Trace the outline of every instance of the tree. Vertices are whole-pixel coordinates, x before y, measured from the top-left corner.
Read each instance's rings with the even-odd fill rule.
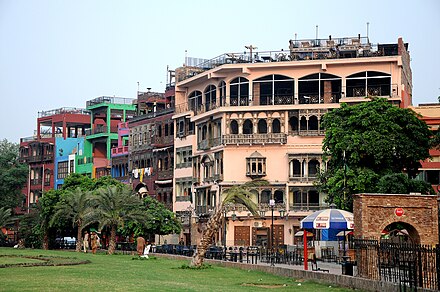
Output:
[[[87,218],[90,213],[90,206],[91,192],[85,191],[78,187],[75,191],[69,191],[63,194],[61,199],[55,207],[55,211],[50,222],[50,225],[53,226],[55,222],[63,218],[68,220],[72,222],[73,227],[77,227],[77,234],[76,251],[79,252],[81,251],[82,236],[82,231],[84,227],[84,222]]]
[[[409,109],[403,109],[392,105],[384,98],[372,98],[371,102],[365,102],[351,106],[343,103],[339,109],[332,110],[324,116],[322,125],[326,130],[326,135],[323,142],[324,158],[330,158],[327,169],[321,172],[317,186],[320,191],[328,194],[328,201],[336,204],[340,209],[352,210],[352,195],[356,193],[369,192],[378,192],[377,185],[383,176],[406,172],[408,186],[412,188],[424,188],[422,183],[417,184],[410,182],[417,174],[421,161],[429,157],[430,140],[431,132],[425,122],[418,119],[416,113]],[[392,186],[383,186],[387,181],[382,179],[381,188],[391,190]],[[415,189],[409,191],[421,191]]]
[[[27,166],[18,162],[18,154],[19,144],[9,142],[5,139],[0,142],[0,207],[14,208],[20,205],[24,197],[21,193],[21,190],[27,179]]]
[[[37,208],[40,219],[40,234],[42,234],[42,246],[45,250],[49,249],[49,242],[51,234],[54,234],[54,228],[63,228],[64,220],[59,220],[55,221],[50,225],[51,221],[56,211],[56,207],[59,203],[61,199],[63,192],[62,190],[49,190],[40,198],[37,204]]]
[[[131,190],[125,186],[120,187],[114,186],[108,186],[105,188],[98,189],[97,195],[94,196],[94,206],[87,215],[87,219],[84,224],[88,225],[94,222],[99,222],[99,231],[106,227],[110,227],[110,238],[108,252],[109,254],[113,254],[116,247],[116,232],[119,226],[123,228],[128,221],[132,221],[141,223],[145,223],[146,217],[141,208],[141,202],[139,198],[133,195]]]
[[[143,203],[141,209],[145,216],[145,221],[141,223],[133,221],[134,222],[127,222],[127,223],[122,231],[123,235],[129,235],[133,234],[134,237],[143,236],[147,234],[155,234],[164,235],[176,233],[180,233],[181,227],[180,221],[176,218],[174,213],[166,208],[165,205],[160,202],[156,199],[148,196],[143,199]]]
[[[223,211],[228,203],[244,205],[254,216],[258,216],[258,206],[253,202],[251,198],[254,195],[248,190],[251,188],[270,184],[264,180],[254,180],[241,185],[236,185],[223,191],[224,198],[211,216],[208,221],[200,242],[197,247],[196,253],[194,255],[191,262],[192,267],[201,267],[207,251],[212,242],[212,238],[218,231],[221,225],[221,221],[223,217]]]
[[[0,209],[0,228],[11,224],[14,222],[14,218],[12,215],[12,210],[9,208],[3,207],[1,208]]]

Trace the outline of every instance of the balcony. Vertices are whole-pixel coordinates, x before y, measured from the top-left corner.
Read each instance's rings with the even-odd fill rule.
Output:
[[[189,196],[176,196],[176,202],[191,202],[191,197]]]
[[[156,136],[151,139],[151,143],[153,144],[160,145],[166,145],[173,144],[174,140],[174,137],[171,135],[167,135],[169,136],[164,136],[160,137]]]
[[[296,176],[297,175],[291,176],[290,174],[289,179],[289,181],[293,182],[306,183],[312,183],[316,181],[317,179],[317,177],[315,176],[310,176],[306,177]]]
[[[157,173],[157,177],[159,180],[162,179],[172,179],[173,177],[173,170],[171,169],[169,170],[159,170]]]
[[[346,86],[345,90],[345,94],[344,98],[363,98],[375,96],[382,97],[398,97],[398,84],[378,84],[373,86]]]
[[[315,211],[324,209],[328,208],[328,205],[326,204],[312,203],[308,203],[310,204],[297,204],[289,205],[289,209],[292,211]]]
[[[221,137],[216,137],[218,138],[213,138],[200,141],[199,141],[197,146],[198,148],[198,150],[207,150],[213,147],[215,147],[221,145]]]
[[[199,205],[201,206],[196,206],[196,210],[195,211],[197,215],[206,214],[210,214],[215,210],[215,206]]]
[[[284,133],[269,133],[267,134],[233,134],[223,135],[222,139],[224,145],[233,144],[237,145],[242,144],[246,144],[250,145],[257,144],[285,144],[287,141],[287,135]]]
[[[90,111],[80,108],[62,107],[64,108],[61,108],[50,110],[38,112],[38,118],[56,115],[61,114],[75,114],[90,115]]]
[[[340,92],[321,92],[321,95],[317,92],[299,92],[299,104],[322,104],[339,103],[339,101],[342,95],[342,94],[341,90]]]
[[[123,155],[127,155],[129,151],[129,147],[128,146],[124,146],[122,147],[116,147],[111,149],[111,153],[112,157],[115,156]]]

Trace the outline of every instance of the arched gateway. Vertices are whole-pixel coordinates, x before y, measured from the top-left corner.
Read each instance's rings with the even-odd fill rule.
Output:
[[[356,194],[354,198],[353,208],[354,212],[354,236],[357,238],[370,238],[387,240],[395,242],[398,241],[433,245],[439,243],[438,208],[437,196],[430,195],[410,194]]]

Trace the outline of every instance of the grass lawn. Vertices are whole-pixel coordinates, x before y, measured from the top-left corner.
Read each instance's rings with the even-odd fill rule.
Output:
[[[128,255],[114,255],[77,253],[70,251],[48,251],[27,249],[23,250],[8,248],[0,248],[0,255],[40,256],[74,257],[78,260],[91,260],[89,264],[62,266],[14,267],[0,268],[0,276],[1,282],[0,291],[142,291],[261,291],[268,288],[278,291],[352,291],[349,289],[337,288],[301,280],[280,277],[256,271],[251,271],[215,266],[207,269],[195,270],[178,268],[190,261],[172,260],[159,258],[147,260],[133,260],[134,256]],[[0,256],[0,265],[20,260],[26,261],[31,259]]]

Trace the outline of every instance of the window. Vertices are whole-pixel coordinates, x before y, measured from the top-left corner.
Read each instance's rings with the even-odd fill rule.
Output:
[[[197,112],[197,111],[202,105],[202,92],[198,91],[194,91],[188,96],[188,100],[189,110],[191,110]]]
[[[261,177],[266,175],[266,158],[262,156],[259,152],[255,151],[256,152],[252,153],[250,157],[246,158],[246,175],[253,178],[256,177]]]
[[[381,96],[391,96],[391,75],[386,73],[379,72],[373,71],[366,71],[350,75],[346,79],[346,96],[349,97]]]
[[[63,179],[67,177],[68,175],[68,161],[58,162],[58,171],[57,178],[59,179]]]
[[[293,78],[281,75],[269,75],[257,79],[253,81],[253,87],[254,95],[259,96],[259,105],[272,105],[293,104],[294,88],[294,80]]]
[[[49,170],[45,170],[44,178],[44,182],[45,186],[49,186],[50,185],[51,175],[51,171]]]
[[[249,80],[243,77],[239,77],[232,80],[230,86],[230,105],[233,106],[245,106],[249,105]]]
[[[69,173],[73,173],[75,172],[74,167],[75,169],[75,165],[74,160],[70,160],[69,165]]]
[[[238,134],[238,122],[236,120],[232,120],[230,123],[230,130],[231,134]]]
[[[262,119],[261,118],[258,122],[258,133],[261,134],[266,134],[267,132],[267,124],[266,120]]]
[[[272,122],[272,133],[281,133],[281,127],[280,120],[278,119],[274,119]]]
[[[252,134],[253,132],[253,124],[251,120],[247,119],[246,119],[243,124],[243,134]]]
[[[177,148],[176,151],[176,168],[182,168],[191,167],[192,163],[192,148],[190,145],[189,147],[185,147]]]
[[[298,82],[298,89],[299,103],[303,104],[312,103],[337,103],[341,96],[342,81],[341,77],[335,75],[324,73],[316,73],[300,78]]]
[[[209,85],[205,90],[205,110],[208,111],[215,108],[216,106],[216,87],[213,85]]]

